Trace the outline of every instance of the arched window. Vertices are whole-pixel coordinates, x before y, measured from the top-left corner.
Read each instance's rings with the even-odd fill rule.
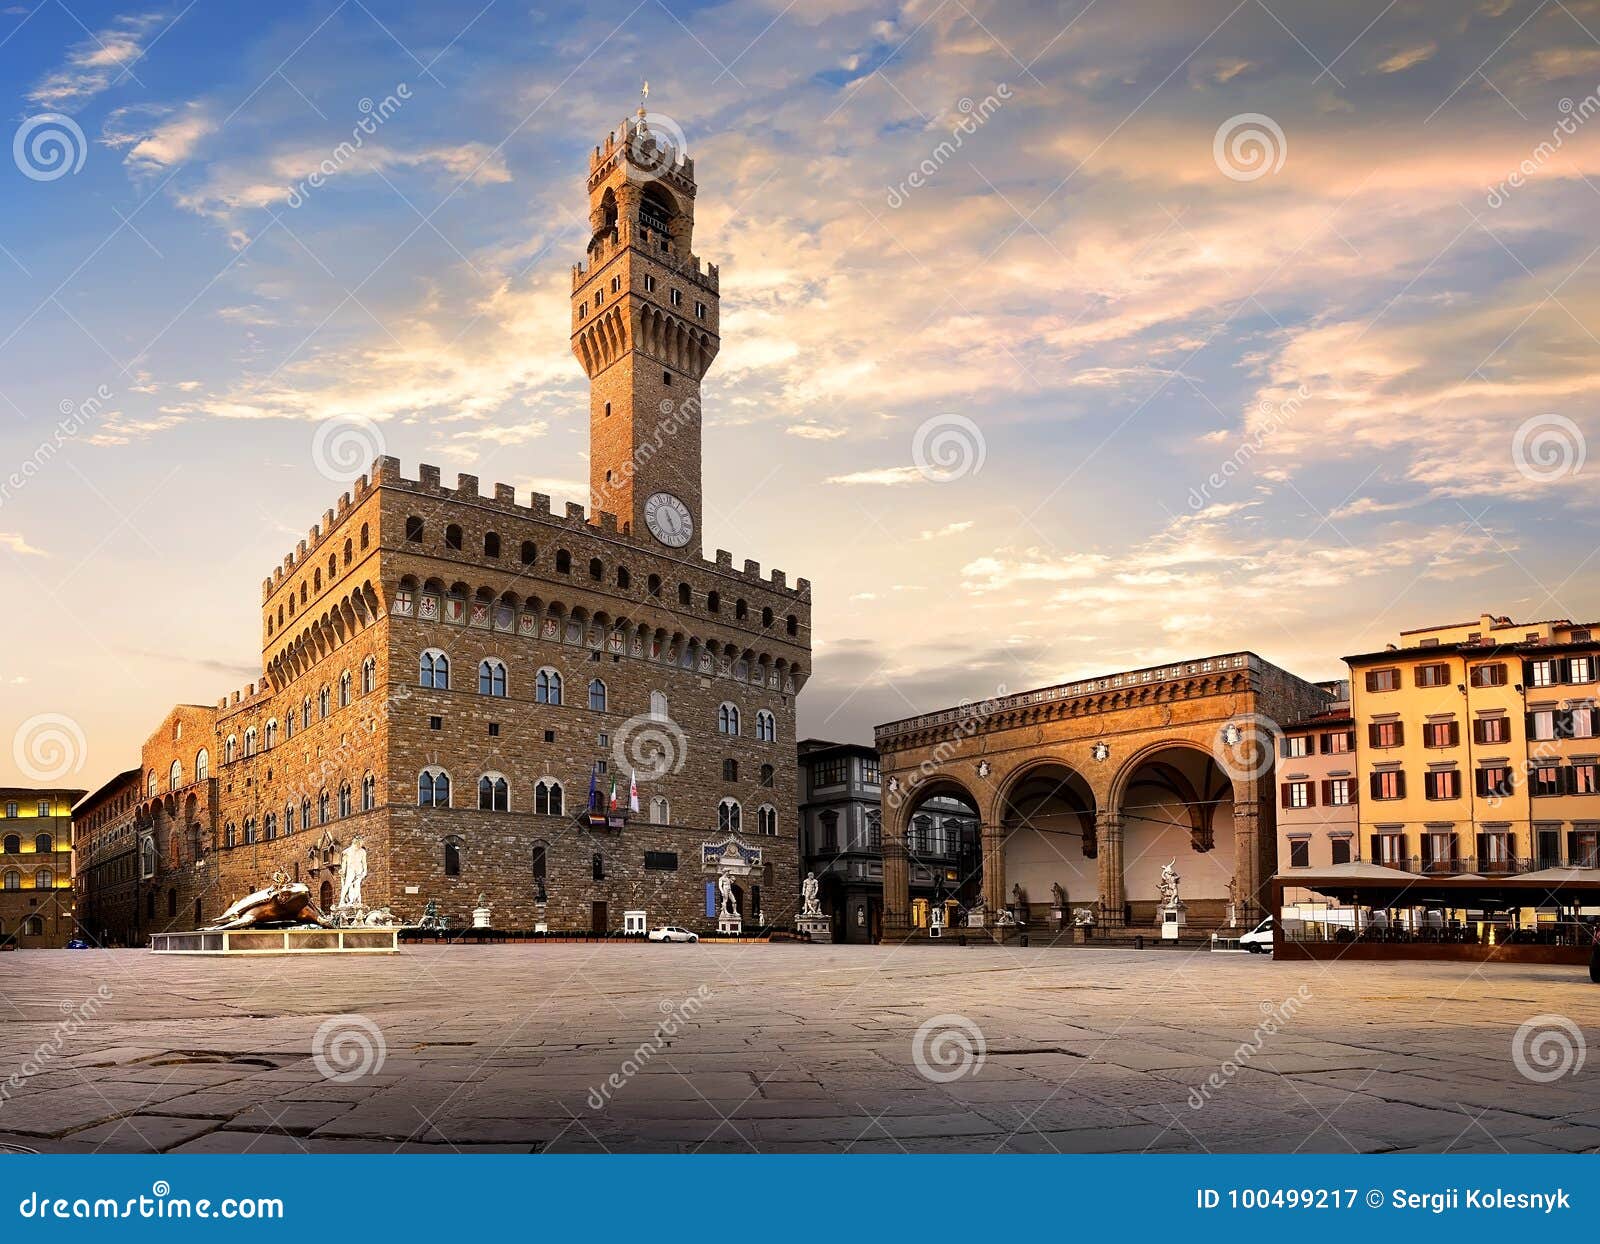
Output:
[[[418,806],[427,807],[446,808],[450,807],[450,778],[446,771],[438,767],[429,767],[421,771],[418,780]]]
[[[536,702],[560,706],[562,702],[562,676],[552,668],[546,667],[539,670],[536,679]]]
[[[376,805],[376,780],[374,774],[368,773],[362,778],[361,811],[372,811]]]
[[[36,915],[27,919],[24,923],[24,936],[42,937],[44,933],[44,924],[42,918]]]
[[[237,839],[237,833],[235,825],[230,821],[224,828],[224,847],[231,849],[236,845]]]
[[[723,761],[722,772],[723,782],[738,782],[739,767],[737,759],[726,757]]]
[[[302,728],[309,728],[312,721],[312,701],[309,695],[303,699],[302,706]]]
[[[669,716],[668,699],[662,691],[652,691],[650,697],[650,707],[649,712],[652,719],[659,720],[667,720]]]
[[[35,846],[36,853],[47,854],[53,852],[53,838],[49,833],[36,835]]]
[[[363,695],[372,693],[376,686],[376,659],[370,656],[363,661],[361,668],[361,691]]]
[[[451,524],[446,527],[445,534],[445,545],[452,550],[458,550],[462,549],[463,538],[461,526],[455,524]]]
[[[619,589],[627,589],[631,587],[631,576],[626,567],[619,566],[616,572],[616,584]]]
[[[786,618],[786,631],[789,636],[796,636],[798,632],[798,623],[795,615],[788,615]]]
[[[21,850],[21,840],[19,835],[15,834],[7,834],[3,841],[3,849],[5,854],[19,854]]]
[[[480,777],[478,788],[478,806],[480,811],[495,811],[502,812],[509,811],[509,788],[507,780],[501,774],[491,773]]]
[[[459,877],[461,868],[459,840],[452,838],[444,841],[443,859],[444,875],[448,877]]]
[[[245,730],[243,740],[244,754],[247,758],[255,755],[257,750],[257,740],[258,736],[256,727],[250,726]]]
[[[764,607],[762,611],[762,627],[769,630],[773,624],[774,618],[773,610],[769,607]]]
[[[292,802],[285,804],[282,823],[283,832],[285,836],[295,833],[295,808]]]
[[[318,691],[318,718],[324,720],[330,715],[332,702],[331,690],[327,685],[323,685]]]
[[[546,778],[537,783],[535,789],[535,814],[558,816],[562,814],[563,804],[563,792],[561,784],[557,780]]]
[[[661,593],[662,582],[659,576],[653,574],[647,577],[647,594],[654,598],[659,598]]]
[[[318,795],[318,824],[327,824],[330,819],[331,801],[329,792],[324,788]]]
[[[257,842],[256,825],[254,818],[247,818],[244,823],[243,828],[243,842],[247,845]]]
[[[715,613],[720,612],[720,593],[714,590],[707,593],[706,600],[706,607],[709,612]]]
[[[352,676],[349,670],[341,671],[339,682],[339,707],[347,707],[351,703],[352,693]]]
[[[265,747],[269,750],[276,746],[277,738],[278,723],[276,719],[269,719],[265,727]]]
[[[726,797],[720,801],[718,809],[718,817],[719,829],[723,832],[739,832],[741,828],[742,816],[740,804],[730,797]]]
[[[768,805],[762,805],[758,810],[758,825],[757,830],[760,835],[775,836],[777,831],[776,826],[776,819],[777,815],[775,807]]]
[[[147,796],[154,797],[157,793],[157,776],[155,770],[150,769],[147,780]]]
[[[725,702],[718,708],[718,732],[722,734],[736,736],[740,734],[740,716],[739,709],[731,703]]]
[[[12,869],[6,871],[3,878],[3,888],[6,890],[19,890],[21,887],[21,874],[19,870]]]
[[[424,538],[424,520],[419,516],[408,516],[405,521],[405,539],[409,542],[421,542]]]
[[[346,539],[344,543],[344,564],[347,569],[353,561],[353,543],[350,539]]]
[[[571,556],[570,552],[564,549],[558,549],[556,556],[556,572],[563,574],[569,574],[571,571]]]
[[[547,902],[547,846],[543,843],[537,843],[532,846],[531,861],[531,869],[535,898],[539,902]]]
[[[183,785],[183,772],[181,762],[174,759],[169,771],[169,789],[178,791]]]
[[[268,813],[264,819],[263,827],[264,831],[263,836],[265,841],[271,841],[276,839],[277,835],[277,819],[275,813]]]
[[[599,582],[603,580],[604,575],[603,566],[601,560],[597,558],[590,559],[588,570],[590,579],[595,582]]]
[[[523,565],[531,565],[536,561],[537,553],[537,549],[535,543],[531,541],[523,541],[521,545],[520,554],[520,560]]]
[[[744,599],[740,598],[735,601],[735,619],[742,622],[748,618],[748,608],[747,603]]]
[[[52,870],[48,868],[41,868],[35,871],[34,880],[35,889],[52,889],[54,885],[54,875]]]
[[[603,881],[605,877],[604,857],[600,851],[592,853],[591,865],[592,879],[596,881]]]
[[[369,547],[369,542],[370,536],[369,529],[369,525],[364,523],[360,529],[359,544],[360,549],[364,551]]]
[[[666,797],[658,796],[651,801],[651,823],[665,825],[671,823],[671,816],[670,803]]]
[[[196,755],[195,768],[197,782],[206,782],[209,777],[209,754],[207,749],[201,748]]]
[[[678,601],[680,606],[687,607],[691,605],[692,601],[692,590],[689,584],[681,582],[678,586]]]
[[[449,681],[449,657],[438,649],[426,649],[421,655],[419,663],[420,685],[425,688],[448,689]]]
[[[352,790],[349,782],[343,782],[339,789],[339,817],[346,817],[351,815],[353,809],[352,798]]]
[[[309,796],[303,797],[300,810],[300,827],[302,831],[311,829],[312,823],[312,805]]]
[[[489,658],[480,663],[478,675],[478,690],[480,695],[503,697],[507,696],[507,676],[505,663],[495,658]]]
[[[756,721],[757,735],[758,741],[771,742],[776,742],[777,735],[775,714],[767,710],[759,710]]]
[[[774,787],[775,768],[770,764],[764,764],[760,767],[759,776],[759,783],[762,787],[769,788]]]
[[[486,558],[498,559],[501,554],[501,543],[500,536],[492,531],[484,534],[484,554]]]
[[[607,707],[607,688],[603,680],[596,678],[589,683],[588,692],[588,703],[590,711],[605,712]]]

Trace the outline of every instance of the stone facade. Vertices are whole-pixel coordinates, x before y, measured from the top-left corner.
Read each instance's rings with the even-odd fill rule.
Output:
[[[141,769],[131,769],[117,775],[73,807],[76,920],[81,934],[96,945],[138,945],[143,942],[139,902],[139,837],[135,814],[141,799]]]
[[[1305,719],[1327,707],[1328,693],[1246,652],[1138,670],[1011,695],[882,725],[876,731],[884,784],[884,937],[911,936],[907,833],[918,810],[934,796],[952,795],[978,809],[982,822],[981,890],[990,918],[1007,909],[1021,926],[1049,927],[1056,909],[1070,915],[1086,907],[1104,930],[1154,924],[1159,869],[1171,860],[1177,865],[1191,927],[1222,926],[1232,890],[1241,920],[1257,919],[1274,863],[1274,745],[1277,722]]]
[[[144,745],[137,822],[155,872],[142,880],[146,928],[180,929],[211,921],[231,902],[278,872],[306,883],[324,907],[339,893],[340,853],[358,833],[369,856],[362,901],[414,920],[429,900],[460,924],[483,894],[500,928],[620,931],[625,911],[645,910],[649,921],[708,930],[705,849],[733,842],[741,860],[737,892],[746,924],[790,925],[798,900],[795,700],[810,672],[810,585],[723,552],[701,558],[699,378],[715,353],[715,275],[688,252],[693,165],[677,161],[661,185],[640,186],[621,170],[639,123],[631,120],[595,154],[590,201],[602,208],[609,190],[618,215],[601,214],[580,289],[603,288],[604,334],[575,333],[574,348],[594,387],[592,506],[553,511],[548,498],[460,475],[451,487],[427,464],[407,479],[395,459],[380,458],[262,585],[263,677],[214,706],[178,706]],[[683,502],[693,533],[651,528],[647,502],[665,492]],[[673,375],[670,388],[694,409],[662,436],[656,377]],[[619,816],[587,816],[591,775],[604,799],[618,782]],[[609,299],[612,274],[627,274],[631,296]],[[629,814],[629,782],[637,775],[640,811]]]

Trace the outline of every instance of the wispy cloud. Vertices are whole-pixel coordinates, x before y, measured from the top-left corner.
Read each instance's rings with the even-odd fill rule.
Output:
[[[69,50],[65,65],[48,74],[31,88],[27,97],[33,104],[54,110],[73,111],[110,87],[141,59],[147,41],[166,19],[159,12],[119,17]]]

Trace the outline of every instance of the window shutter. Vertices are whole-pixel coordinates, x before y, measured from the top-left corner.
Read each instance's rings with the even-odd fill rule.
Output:
[[[1407,835],[1403,834],[1396,835],[1399,854],[1398,857],[1403,868],[1405,862],[1409,860],[1409,856],[1407,839]]]
[[[1487,833],[1477,833],[1476,838],[1476,846],[1478,871],[1482,872],[1489,855],[1488,838]]]
[[[1325,780],[1321,783],[1322,793],[1322,798],[1324,805],[1331,805],[1333,801],[1333,784],[1332,780]]]
[[[1377,863],[1381,861],[1380,840],[1380,836],[1376,834],[1371,834],[1369,842],[1369,858],[1370,862]]]
[[[1316,783],[1312,781],[1305,782],[1306,790],[1306,807],[1317,807],[1317,796]]]
[[[1396,785],[1397,798],[1404,798],[1406,794],[1406,776],[1404,771],[1396,771],[1397,787]]]
[[[1280,796],[1281,806],[1286,809],[1291,807],[1291,783],[1285,782],[1280,784]]]
[[[1481,719],[1475,719],[1472,723],[1472,736],[1474,743],[1481,744],[1484,742],[1485,720]]]
[[[1405,728],[1404,723],[1400,721],[1394,722],[1395,730],[1395,745],[1400,746],[1404,744],[1405,738]]]
[[[1453,720],[1448,723],[1448,745],[1452,747],[1458,746],[1460,742],[1460,727],[1459,722]]]
[[[1530,659],[1524,659],[1522,662],[1522,669],[1523,675],[1522,680],[1524,687],[1533,686],[1532,670],[1534,662]]]
[[[1290,742],[1288,736],[1286,735],[1279,739],[1279,753],[1281,758],[1288,758],[1290,755]]]
[[[1369,746],[1376,748],[1378,745],[1378,727],[1377,723],[1371,723],[1368,727]]]
[[[1507,853],[1513,867],[1517,856],[1517,841],[1515,832],[1507,832],[1506,837]]]
[[[1375,691],[1376,687],[1376,682],[1375,671],[1368,670],[1364,675],[1365,689],[1369,692]]]
[[[1369,787],[1372,798],[1376,799],[1380,797],[1380,787],[1381,775],[1377,773],[1373,773],[1369,778]]]
[[[1567,835],[1567,860],[1570,867],[1578,857],[1578,834],[1574,831],[1569,831]]]

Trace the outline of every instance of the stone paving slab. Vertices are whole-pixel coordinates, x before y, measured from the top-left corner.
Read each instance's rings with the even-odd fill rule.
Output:
[[[1600,1084],[1587,1048],[1599,1038],[1600,996],[1580,969],[1423,963],[1294,964],[1196,951],[928,946],[519,946],[409,947],[396,957],[304,960],[156,958],[141,950],[0,957],[0,1137],[50,1152],[632,1152],[1591,1151],[1600,1145]],[[1538,1017],[1557,1065],[1529,1063],[1532,1048],[1517,1032]],[[93,996],[99,1012],[73,1032],[61,1032],[61,1015]]]

